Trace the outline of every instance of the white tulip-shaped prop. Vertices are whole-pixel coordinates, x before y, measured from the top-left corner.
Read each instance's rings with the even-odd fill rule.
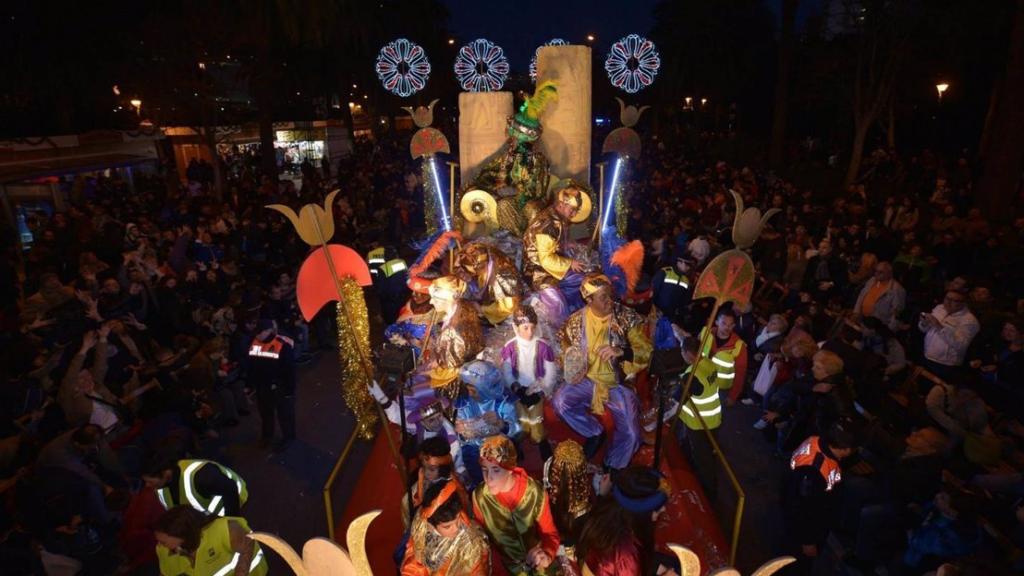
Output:
[[[350,524],[346,534],[347,552],[334,542],[324,538],[315,538],[307,541],[303,548],[303,553],[301,558],[289,544],[277,536],[265,533],[252,533],[248,536],[281,555],[297,576],[373,576],[365,548],[366,534],[370,524],[381,512],[376,510],[358,517]]]
[[[770,209],[762,215],[760,209],[756,207],[744,208],[742,196],[733,190],[729,190],[736,203],[736,213],[732,233],[733,240],[736,248],[743,250],[748,249],[755,243],[768,220],[781,210],[774,208]]]

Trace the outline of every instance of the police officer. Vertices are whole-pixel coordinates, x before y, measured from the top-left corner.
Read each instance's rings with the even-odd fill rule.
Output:
[[[185,459],[159,458],[148,463],[141,475],[145,485],[155,491],[158,499],[166,510],[179,505],[187,505],[206,514],[218,516],[237,516],[248,497],[248,493],[245,481],[235,472],[227,467],[214,461]]]
[[[381,312],[385,325],[389,325],[395,322],[402,307],[409,297],[410,291],[407,285],[408,277],[408,270],[406,262],[400,258],[394,248],[388,247],[384,253],[387,259],[381,266],[375,282],[380,302]]]
[[[717,379],[717,367],[710,358],[702,357],[698,360],[699,343],[695,337],[687,337],[682,340],[681,350],[688,367],[683,377],[683,382],[688,379],[691,372],[695,373],[689,396],[679,409],[678,416],[684,426],[679,428],[685,440],[683,448],[695,470],[709,499],[713,501],[717,494],[717,477],[718,463],[715,458],[715,448],[705,431],[705,425],[717,442],[717,431],[722,421],[722,405],[719,396],[720,389],[730,387],[733,381]]]
[[[850,456],[856,448],[855,437],[838,422],[832,426],[823,437],[815,436],[808,437],[793,453],[790,462],[790,470],[785,480],[782,498],[784,508],[783,520],[792,550],[798,561],[798,573],[811,574],[817,557],[837,514],[838,501],[837,490],[842,480],[841,460]]]
[[[692,298],[694,280],[689,277],[696,260],[687,253],[678,257],[674,266],[669,266],[662,268],[656,272],[651,281],[653,293],[653,304],[662,314],[673,322],[681,323]]]
[[[269,319],[261,319],[257,325],[257,332],[249,348],[247,359],[247,373],[250,386],[256,390],[262,427],[261,436],[261,445],[267,447],[271,446],[275,431],[275,419],[280,426],[282,437],[275,449],[279,451],[284,450],[295,437],[295,364],[292,339],[279,334],[276,322]]]

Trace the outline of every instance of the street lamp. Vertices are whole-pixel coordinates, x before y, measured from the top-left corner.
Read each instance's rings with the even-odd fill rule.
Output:
[[[142,103],[141,99],[135,98],[130,100],[130,104],[136,109],[137,116],[141,116],[141,107]]]
[[[941,103],[943,95],[949,88],[949,84],[944,82],[935,85],[938,94],[938,98]]]
[[[684,98],[684,110],[692,110],[692,97],[688,96]]]
[[[447,45],[453,45],[455,44],[455,40],[453,38],[449,38],[447,43],[449,44]]]
[[[708,101],[708,99],[706,98],[701,98],[701,104],[702,108],[705,107]]]
[[[594,42],[596,37],[595,36],[594,34],[588,34],[586,37],[587,41],[590,42]]]

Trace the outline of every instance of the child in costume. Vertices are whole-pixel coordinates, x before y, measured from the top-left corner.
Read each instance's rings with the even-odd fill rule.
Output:
[[[480,463],[483,470],[484,482],[477,487],[473,494],[474,517],[482,524],[497,552],[504,567],[512,576],[549,575],[560,574],[561,570],[556,560],[560,539],[552,516],[548,498],[541,485],[518,466],[516,448],[511,440],[504,436],[492,436],[485,440],[480,451]]]
[[[456,483],[442,481],[429,488],[424,499],[424,506],[414,520],[401,571],[401,576],[487,576],[491,573],[490,562],[490,547],[486,536],[480,526],[469,519]]]
[[[479,450],[485,438],[498,434],[505,434],[511,437],[517,437],[521,431],[516,410],[516,400],[503,385],[500,372],[493,364],[480,360],[475,360],[464,365],[460,371],[460,378],[464,386],[462,392],[455,402],[455,430],[459,435],[462,446],[462,459],[466,466],[467,481],[472,488],[482,481],[482,475],[479,463]]]
[[[505,385],[518,396],[517,410],[519,422],[527,438],[540,446],[542,459],[547,460],[552,454],[543,424],[544,399],[553,395],[557,379],[556,357],[549,343],[538,337],[538,316],[531,306],[524,304],[518,307],[512,315],[516,336],[508,341],[501,350],[502,372]]]

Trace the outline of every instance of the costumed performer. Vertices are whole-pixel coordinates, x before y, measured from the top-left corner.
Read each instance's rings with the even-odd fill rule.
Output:
[[[585,269],[585,262],[570,256],[568,234],[571,223],[585,220],[589,217],[590,207],[589,196],[579,185],[570,185],[558,192],[554,203],[536,214],[529,224],[523,238],[525,256],[523,273],[535,292],[535,296],[544,307],[546,320],[554,327],[558,327],[570,311],[579,309],[582,304],[578,291]]]
[[[487,537],[481,527],[469,519],[456,482],[443,480],[429,488],[424,498],[425,505],[414,520],[401,571],[401,576],[489,576],[491,572],[490,559],[490,548]]]
[[[459,251],[455,259],[455,274],[467,284],[467,298],[481,302],[481,315],[494,325],[499,324],[510,316],[521,299],[523,285],[514,261],[496,246],[484,242],[476,241],[465,245]]]
[[[516,235],[520,235],[530,220],[530,213],[548,202],[549,162],[536,146],[542,132],[540,117],[545,107],[557,98],[557,90],[554,82],[548,81],[538,85],[532,96],[526,97],[515,115],[508,118],[508,139],[503,148],[491,162],[484,166],[470,188],[482,189],[494,192],[497,199],[497,219],[500,227]]]
[[[559,546],[560,538],[552,517],[548,498],[541,485],[518,466],[516,449],[512,441],[504,436],[492,436],[484,441],[479,454],[484,480],[473,493],[474,516],[483,526],[498,552],[502,564],[512,576],[549,575],[560,574],[560,566],[554,562]]]
[[[405,398],[407,417],[413,424],[419,416],[420,408],[440,397],[448,410],[460,391],[457,382],[460,367],[473,358],[483,349],[483,336],[475,307],[469,302],[462,299],[466,291],[466,284],[459,278],[450,275],[440,277],[432,282],[429,289],[430,301],[440,322],[431,328],[433,335],[428,334],[425,339],[429,338],[418,373],[414,376],[411,394]]]
[[[595,502],[595,494],[606,495],[611,491],[610,474],[595,474],[596,470],[587,462],[582,446],[572,439],[557,444],[552,457],[546,460],[544,467],[544,486],[549,496],[553,516],[561,538],[562,546],[559,551],[559,558],[564,557],[576,562],[575,546],[588,514]]]
[[[424,502],[424,493],[437,483],[450,480],[456,484],[461,498],[464,504],[468,505],[468,495],[455,473],[455,461],[450,450],[451,446],[444,437],[435,436],[424,440],[418,447],[418,454],[419,466],[412,490],[412,501],[414,510],[418,510]],[[407,500],[403,498],[403,518],[407,518]]]
[[[635,391],[626,385],[626,380],[647,367],[653,348],[646,331],[645,319],[631,309],[614,301],[611,281],[602,274],[590,274],[583,282],[580,292],[588,304],[568,318],[560,332],[566,383],[558,389],[553,400],[553,408],[571,428],[586,438],[585,451],[589,459],[598,451],[605,438],[605,432],[598,417],[610,410],[614,425],[611,444],[605,457],[605,466],[619,470],[627,466],[640,443],[639,404]]]
[[[394,344],[412,346],[418,358],[421,352],[422,342],[426,334],[434,309],[430,301],[429,288],[433,280],[424,274],[420,276],[410,277],[408,281],[408,286],[411,291],[409,299],[400,310],[396,321],[385,329],[384,334],[385,339]]]
[[[481,360],[475,360],[465,364],[458,373],[463,386],[459,396],[455,401],[455,429],[461,439],[462,451],[462,459],[465,464],[469,483],[471,488],[479,484],[483,479],[479,462],[479,452],[485,438],[499,434],[503,434],[514,438],[520,434],[521,430],[517,415],[515,398],[503,384],[500,371],[491,363]]]
[[[657,472],[649,468],[632,467],[621,472],[616,476],[611,496],[602,498],[589,513],[577,546],[577,552],[581,562],[596,576],[644,575],[651,574],[678,576],[678,572],[672,561],[660,554],[653,554],[655,524],[668,503],[670,490],[667,484]]]
[[[521,304],[515,310],[512,317],[515,334],[501,349],[502,375],[506,386],[518,397],[517,407],[518,419],[526,438],[539,446],[542,459],[546,461],[552,454],[543,423],[544,399],[553,396],[558,374],[555,353],[548,342],[539,337],[537,313],[530,305]]]

